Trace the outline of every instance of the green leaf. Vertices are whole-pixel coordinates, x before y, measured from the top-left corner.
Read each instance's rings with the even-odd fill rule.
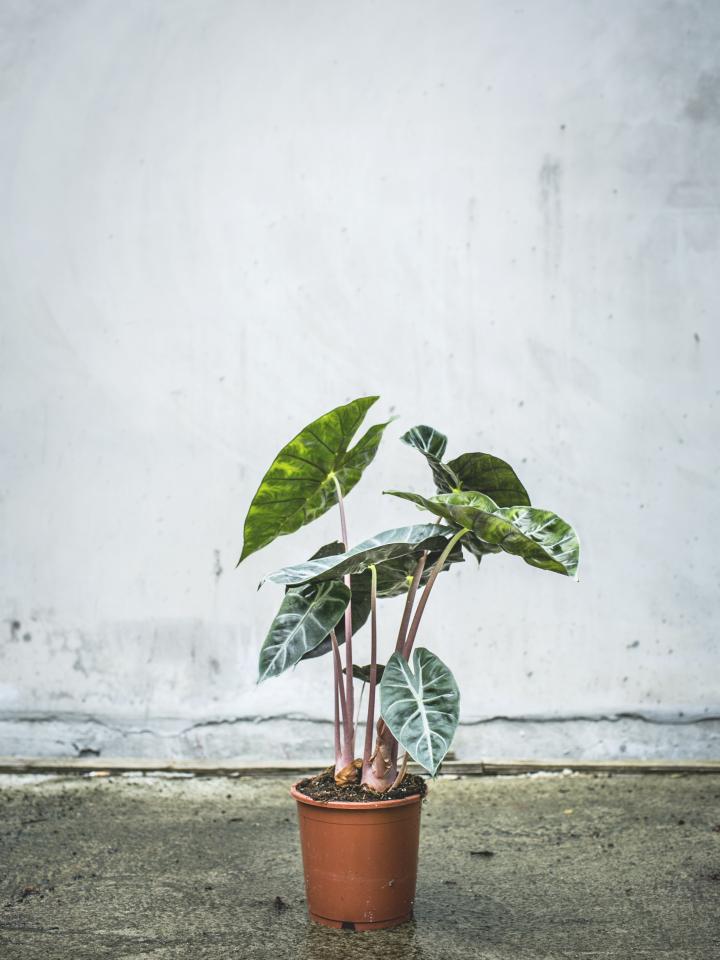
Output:
[[[304,654],[319,644],[342,615],[350,599],[350,590],[340,581],[321,584],[309,597],[297,591],[288,591],[265,639],[259,657],[259,682],[281,673],[297,663]]]
[[[418,648],[414,650],[412,667],[398,652],[392,655],[386,666],[380,687],[382,716],[390,730],[408,754],[434,776],[452,741],[459,719],[459,690],[451,671],[439,658],[425,648]]]
[[[466,523],[459,522],[457,511],[451,510],[446,500],[454,501],[458,497],[463,505],[470,496],[481,498],[477,502],[488,507],[494,506],[493,502],[479,494],[465,494],[461,493],[443,494],[428,498],[416,493],[393,491],[384,491],[385,494],[395,496],[412,502],[421,508],[430,511],[448,521],[452,526],[452,533],[456,532],[459,527],[465,526],[468,530],[472,531],[471,520]],[[467,547],[479,561],[484,554],[501,552],[501,548],[494,544],[485,542],[471,531],[460,542]]]
[[[263,478],[250,506],[244,525],[244,543],[239,562],[281,536],[291,533],[325,513],[337,502],[336,477],[344,496],[351,491],[374,456],[387,423],[372,426],[351,450],[347,448],[369,409],[379,397],[372,396],[360,398],[331,410],[305,427],[280,451]]]
[[[448,441],[445,435],[431,427],[426,425],[419,425],[410,429],[399,439],[403,442],[417,450],[427,457],[431,457],[437,460],[441,460],[445,453]]]
[[[495,546],[485,543],[473,533],[469,531],[462,539],[461,544],[470,554],[474,556],[479,566],[483,557],[489,554],[500,552]]]
[[[418,556],[408,555],[376,564],[378,597],[389,598],[406,594],[417,564]],[[369,617],[371,606],[371,577],[369,569],[351,576],[351,603],[353,636],[356,636]],[[429,551],[420,581],[421,586],[426,583],[447,541],[442,541],[442,547]],[[329,634],[321,643],[303,656],[303,660],[315,658],[327,654],[333,648]],[[448,570],[452,564],[464,561],[461,545],[457,543],[443,565],[443,571]],[[335,626],[336,639],[340,647],[345,641],[344,616]],[[301,591],[313,590],[313,583],[302,586],[285,588]],[[342,544],[337,545],[342,549]]]
[[[371,609],[370,586],[370,574],[369,572],[350,576],[352,628],[353,636],[357,633],[368,619]],[[344,544],[339,541],[334,541],[322,546],[309,560],[341,554],[344,550]],[[331,639],[328,631],[327,636],[315,647],[302,656],[302,660],[310,659],[325,655],[332,649]],[[298,592],[305,596],[312,596],[316,589],[315,583],[308,583],[297,587],[286,586],[286,592],[293,590]],[[338,645],[342,645],[345,641],[345,618],[344,614],[334,626]]]
[[[446,464],[441,461],[447,445],[447,437],[433,428],[426,425],[419,425],[412,428],[401,437],[401,441],[419,451],[426,459],[431,469],[438,490],[448,492],[459,488],[459,481],[453,470]]]
[[[506,461],[487,453],[466,453],[446,463],[442,461],[447,445],[447,436],[424,424],[414,427],[402,436],[401,440],[424,455],[429,463],[439,493],[448,493],[463,490],[478,491],[492,498],[498,506],[530,505],[530,499],[526,490],[513,469]]]
[[[444,517],[454,524],[469,529],[493,552],[499,550],[522,557],[528,564],[564,575],[576,576],[579,560],[579,540],[573,528],[553,512],[527,506],[498,507],[489,497],[473,491],[439,495],[429,499],[410,492],[387,491],[387,493],[415,503],[433,513]]]
[[[520,506],[498,508],[497,517],[510,523],[515,530],[509,530],[504,535],[500,545],[505,552],[520,556],[530,565],[576,578],[579,561],[579,540],[573,527],[553,512],[533,507]]]
[[[386,561],[377,565],[377,583],[378,597],[387,598],[407,594],[419,557],[418,553]],[[429,551],[419,582],[420,586],[424,585],[430,577],[433,568],[446,544],[446,540],[442,546]],[[453,548],[443,564],[442,572],[447,571],[453,563],[464,562],[462,548],[458,542]]]
[[[387,560],[405,556],[419,556],[422,551],[442,548],[452,532],[448,527],[435,524],[423,524],[387,530],[365,541],[343,554],[315,559],[281,569],[270,574],[263,579],[278,583],[296,585],[307,582],[341,578],[347,574],[360,573],[372,565]]]
[[[506,461],[487,453],[466,453],[450,461],[448,465],[458,478],[460,488],[469,491],[478,491],[488,496],[499,506],[531,505],[529,495],[513,469]]]
[[[371,609],[370,584],[370,575],[368,571],[350,576],[352,628],[352,633],[354,637],[368,620]],[[332,648],[329,630],[327,636],[315,647],[303,656],[303,660],[316,658],[327,654]],[[345,624],[343,615],[334,626],[337,642],[340,647],[345,643]],[[294,587],[289,589],[302,591],[314,589],[316,584],[311,583],[298,587]]]
[[[371,664],[360,666],[356,664],[353,664],[352,671],[354,678],[366,683],[370,682],[371,668]],[[376,675],[377,683],[381,681],[385,669],[385,665],[377,663],[376,666]],[[342,673],[346,674],[347,672],[344,667]]]
[[[390,490],[383,493],[413,502],[423,509],[431,512],[457,526],[463,526],[481,536],[478,530],[473,525],[477,519],[471,509],[484,511],[489,514],[498,507],[491,499],[483,494],[472,492],[456,492],[448,494],[439,494],[428,498],[420,494]]]

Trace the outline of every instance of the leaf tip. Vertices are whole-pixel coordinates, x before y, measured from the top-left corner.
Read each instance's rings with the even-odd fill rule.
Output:
[[[255,547],[248,543],[247,540],[244,540],[240,556],[237,562],[236,569],[244,560],[258,549],[258,547]]]

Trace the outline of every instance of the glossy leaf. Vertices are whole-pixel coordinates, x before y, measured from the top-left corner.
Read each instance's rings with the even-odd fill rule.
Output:
[[[352,635],[356,635],[368,620],[371,609],[370,586],[370,575],[366,572],[350,576],[352,628]],[[326,637],[315,647],[304,655],[302,659],[313,659],[329,653],[332,647],[329,631]],[[340,647],[345,643],[345,624],[343,615],[334,626],[337,642]],[[315,588],[314,582],[298,587],[289,588],[295,590],[311,590]]]
[[[573,527],[553,512],[533,507],[513,506],[498,509],[497,516],[511,524],[515,532],[509,531],[504,535],[500,545],[505,552],[520,556],[528,563],[539,568],[570,576],[576,577],[579,563],[579,540]]]
[[[350,591],[342,582],[334,581],[321,584],[310,597],[293,590],[286,594],[260,651],[259,664],[259,682],[278,675],[297,663],[303,655],[320,643],[343,614],[350,599]]]
[[[279,537],[291,533],[325,513],[337,502],[336,476],[344,496],[351,491],[374,456],[387,423],[375,425],[366,432],[354,447],[348,448],[368,410],[378,398],[373,396],[360,398],[330,411],[303,428],[278,454],[263,478],[250,506],[244,525],[244,544],[239,562]]]
[[[460,490],[477,491],[489,496],[498,506],[530,505],[529,495],[513,469],[506,461],[487,453],[466,453],[452,460],[448,464],[458,479]]]
[[[530,505],[529,495],[513,469],[506,461],[487,453],[466,453],[446,463],[442,461],[447,445],[447,437],[433,428],[425,425],[418,425],[404,434],[401,440],[424,455],[430,465],[438,493],[448,493],[464,490],[481,492],[492,498],[498,506]]]
[[[352,626],[353,636],[357,633],[368,619],[371,607],[370,594],[370,577],[369,572],[350,576]],[[323,546],[308,559],[312,560],[343,553],[345,547],[341,541],[333,541]],[[310,659],[325,655],[332,647],[329,630],[327,636],[315,647],[302,656],[302,660]],[[345,641],[345,619],[344,612],[334,627],[338,645],[342,645]],[[309,597],[316,589],[316,584],[308,583],[297,587],[286,586],[286,591],[294,590]]]
[[[418,504],[434,514],[442,516],[455,525],[470,529],[492,552],[493,548],[522,557],[528,564],[563,575],[576,576],[579,560],[579,541],[573,528],[553,512],[527,506],[498,507],[489,497],[473,491],[439,495],[429,499],[410,492],[387,491],[391,494]]]
[[[419,425],[410,429],[399,439],[403,442],[417,450],[427,457],[431,457],[438,460],[442,459],[445,453],[448,441],[445,435],[431,427],[426,425]]]
[[[459,719],[459,690],[451,671],[436,655],[424,648],[416,648],[413,655],[412,666],[398,653],[392,655],[386,666],[380,686],[381,714],[389,729],[409,755],[434,776],[442,760],[450,747]]]
[[[447,436],[427,425],[419,425],[412,428],[401,437],[401,441],[419,451],[426,459],[430,467],[438,489],[444,492],[459,488],[459,483],[458,479],[450,467],[442,461],[447,445]]]
[[[377,573],[378,597],[385,598],[405,595],[409,589],[419,556],[419,552],[414,554],[386,561],[376,566]],[[430,577],[433,568],[446,544],[444,541],[441,546],[429,551],[419,582],[420,586],[424,585]],[[444,562],[442,572],[446,571],[455,563],[465,562],[460,544],[456,544]]]
[[[283,584],[298,585],[306,582],[340,578],[348,574],[359,573],[367,569],[370,565],[405,556],[417,556],[424,550],[440,549],[452,533],[448,527],[435,524],[423,524],[387,530],[365,541],[343,554],[320,558],[284,568],[270,574],[264,579]]]
[[[388,598],[407,594],[419,557],[414,554],[389,560],[376,564],[378,598]],[[351,576],[351,607],[354,637],[369,618],[371,606],[371,576],[369,570]],[[420,579],[421,586],[426,583],[445,545],[443,540],[442,547],[429,551],[426,563]],[[303,659],[312,659],[327,654],[332,648],[329,634],[318,646],[304,655]],[[464,561],[461,545],[457,544],[447,558],[442,571],[448,570],[452,564]],[[344,616],[335,627],[336,637],[339,647],[345,642]],[[312,590],[313,583],[287,589]]]

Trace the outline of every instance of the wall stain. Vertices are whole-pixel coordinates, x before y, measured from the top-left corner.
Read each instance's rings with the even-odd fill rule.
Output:
[[[539,173],[539,200],[544,238],[544,260],[546,273],[554,277],[559,269],[562,247],[562,165],[559,158],[545,155]]]
[[[703,71],[697,78],[694,94],[686,103],[684,111],[685,115],[698,124],[708,123],[714,125],[720,125],[720,73]]]
[[[214,562],[213,573],[216,579],[218,580],[223,573],[223,568],[221,564],[220,557],[220,551],[216,549],[214,552]]]

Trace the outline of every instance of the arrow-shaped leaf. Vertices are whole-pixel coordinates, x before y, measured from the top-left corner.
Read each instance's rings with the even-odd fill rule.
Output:
[[[456,476],[461,490],[481,492],[489,497],[499,506],[531,505],[529,495],[513,469],[507,462],[496,456],[485,453],[466,453],[450,461],[448,465]]]
[[[469,528],[491,550],[500,550],[522,557],[528,564],[565,575],[576,576],[579,560],[579,540],[573,528],[553,512],[527,506],[498,507],[488,496],[474,492],[462,492],[426,498],[418,494],[395,491],[386,491],[392,495],[411,501],[458,526]]]
[[[409,430],[399,439],[403,442],[417,450],[427,457],[431,457],[436,460],[442,460],[446,450],[448,439],[444,434],[427,425],[417,425]]]
[[[369,572],[350,576],[352,628],[352,635],[355,636],[368,620],[371,609],[371,601],[369,584],[370,578]],[[316,658],[329,653],[332,647],[329,631],[325,638],[315,647],[303,656],[303,660]],[[336,624],[334,628],[338,645],[342,646],[345,641],[345,624],[343,615]],[[315,589],[316,585],[312,582],[296,587],[287,588],[294,590],[303,591]]]
[[[350,599],[350,591],[340,580],[321,584],[308,596],[293,590],[287,592],[260,651],[259,664],[259,682],[278,675],[297,663],[307,653],[321,642],[342,616]]]
[[[387,598],[407,594],[417,563],[418,556],[413,554],[376,563],[378,597]],[[369,618],[371,606],[371,576],[369,570],[351,576],[351,603],[353,630],[354,637]],[[442,540],[442,547],[430,550],[418,585],[423,586],[430,577],[433,567],[447,542]],[[302,659],[310,659],[325,655],[331,650],[331,642],[329,634],[321,643],[304,655]],[[447,558],[442,571],[448,570],[452,564],[465,561],[459,542]],[[345,642],[344,617],[335,626],[336,639],[340,646]],[[313,589],[313,583],[298,587],[286,588],[302,591]],[[312,559],[321,555],[329,555],[320,551]],[[342,544],[335,544],[341,550]]]
[[[401,441],[419,451],[426,459],[431,469],[438,490],[448,492],[459,488],[460,484],[458,479],[453,470],[446,464],[441,461],[447,447],[447,436],[427,425],[419,425],[412,428],[401,437]]]
[[[320,516],[337,502],[336,477],[344,496],[356,485],[364,469],[374,458],[386,423],[372,426],[351,450],[347,448],[369,409],[379,398],[373,396],[360,398],[331,410],[305,427],[280,451],[263,478],[250,506],[244,525],[244,544],[239,562],[280,536],[291,533]]]
[[[414,651],[412,667],[398,652],[392,655],[386,666],[380,687],[382,717],[390,730],[408,754],[434,776],[452,741],[459,720],[459,690],[451,671],[440,659],[425,648],[418,648]]]
[[[401,440],[424,455],[431,469],[439,493],[448,493],[464,490],[481,492],[492,498],[498,506],[530,505],[530,500],[526,490],[513,469],[506,461],[488,453],[466,453],[446,463],[442,461],[447,445],[447,436],[425,424],[414,427],[402,436]]]
[[[270,574],[264,579],[283,584],[297,585],[308,582],[340,578],[348,574],[360,573],[373,564],[405,556],[419,556],[422,551],[442,548],[453,532],[447,527],[434,524],[423,524],[387,530],[359,544],[347,552],[333,556],[319,558],[281,569]]]

